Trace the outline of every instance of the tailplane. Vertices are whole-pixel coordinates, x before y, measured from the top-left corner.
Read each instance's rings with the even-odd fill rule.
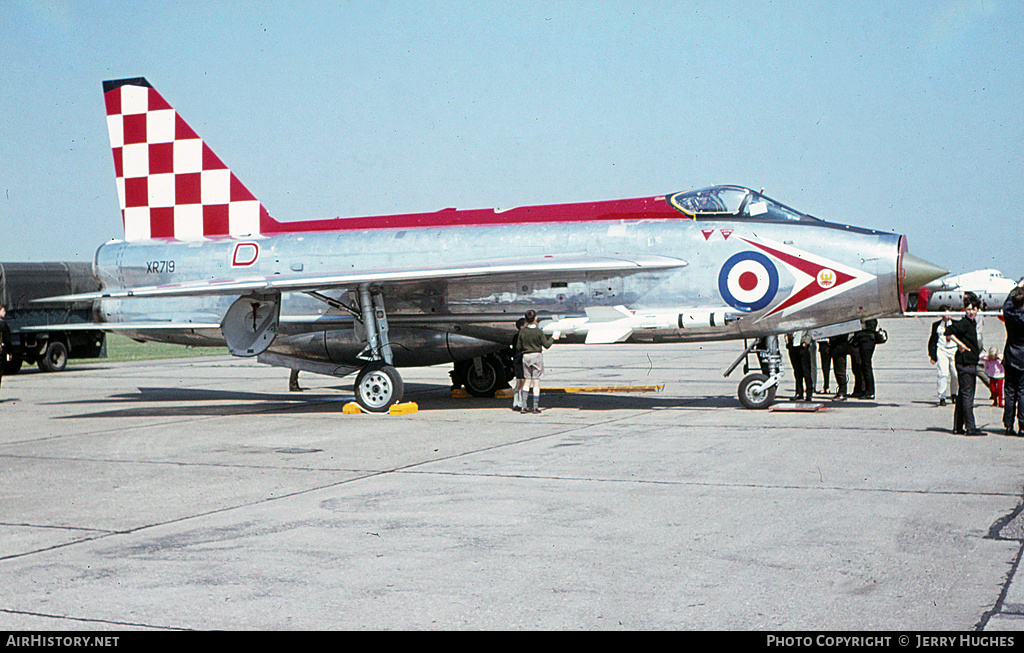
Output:
[[[152,86],[143,77],[103,82],[109,134],[114,160],[118,192],[123,219],[125,240],[164,239],[189,240],[234,236],[254,236],[261,233],[261,225],[272,222],[264,207]]]

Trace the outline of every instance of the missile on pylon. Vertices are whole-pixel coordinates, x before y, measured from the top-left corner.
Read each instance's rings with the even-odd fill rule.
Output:
[[[708,329],[723,328],[739,319],[743,316],[728,308],[705,309],[664,309],[649,311],[631,311],[622,305],[611,307],[590,307],[586,309],[586,317],[556,318],[542,325],[543,330],[556,336],[585,334],[585,344],[607,344],[625,342],[636,330],[653,329]]]

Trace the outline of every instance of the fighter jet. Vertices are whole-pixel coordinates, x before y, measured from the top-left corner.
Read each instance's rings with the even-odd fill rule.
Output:
[[[236,356],[256,357],[262,363],[341,377],[356,373],[354,394],[365,411],[383,412],[404,397],[400,367],[454,363],[453,379],[474,394],[487,396],[508,380],[506,356],[518,317],[531,308],[542,317],[542,327],[568,342],[592,344],[692,342],[760,338],[801,329],[847,324],[854,331],[862,320],[906,310],[906,288],[916,288],[947,272],[907,253],[907,237],[819,220],[742,186],[724,185],[641,198],[504,209],[455,210],[412,214],[283,222],[275,218],[144,77],[104,82],[106,111],[125,238],[103,244],[95,254],[94,271],[103,289],[74,297],[95,299],[98,324],[136,339],[194,345],[224,345]],[[739,399],[748,408],[767,408],[773,401],[782,371],[777,345],[768,345],[764,371],[750,374],[740,383]]]

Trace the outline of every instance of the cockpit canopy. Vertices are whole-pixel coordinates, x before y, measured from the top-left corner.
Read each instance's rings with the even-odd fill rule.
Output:
[[[667,198],[669,204],[689,217],[697,219],[704,218],[738,217],[761,221],[774,221],[781,220],[792,221],[817,219],[794,210],[764,196],[760,193],[740,186],[714,186],[701,189],[676,193]]]

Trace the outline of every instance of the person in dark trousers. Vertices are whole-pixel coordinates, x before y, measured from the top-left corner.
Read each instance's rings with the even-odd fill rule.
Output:
[[[981,303],[975,294],[969,292],[964,295],[964,317],[952,323],[945,331],[944,335],[957,345],[958,350],[955,359],[958,382],[958,393],[954,411],[953,433],[961,435],[984,435],[976,426],[973,410],[977,377],[977,368],[980,357],[980,348],[977,332],[976,317]]]
[[[847,359],[851,351],[851,347],[849,341],[849,333],[835,336],[829,338],[828,345],[830,354],[832,358],[832,365],[837,386],[837,393],[832,400],[839,401],[846,400],[848,391]]]
[[[524,376],[529,384],[533,397],[533,409],[528,408],[528,398],[523,402],[522,413],[540,413],[539,403],[540,387],[540,379],[543,373],[543,349],[548,348],[553,344],[554,338],[544,333],[537,324],[535,311],[530,310],[525,313],[526,324],[519,332],[519,336],[516,343],[516,350],[522,352]]]
[[[798,331],[786,335],[786,340],[794,375],[796,387],[794,400],[799,401],[812,401],[814,387],[811,366],[811,352],[809,347],[810,337],[806,331]]]
[[[858,381],[858,385],[851,397],[870,400],[875,398],[875,387],[872,363],[873,354],[875,347],[875,333],[877,329],[877,320],[869,319],[864,322],[864,328],[854,333],[851,339],[851,344],[857,354],[854,358],[856,367],[854,373]]]
[[[831,355],[829,347],[829,340],[821,340],[818,344],[818,350],[820,358],[823,386],[822,393],[827,395],[829,392],[829,378],[831,371]]]
[[[852,387],[852,392],[847,396],[859,398],[864,395],[864,381],[861,370],[861,363],[860,350],[853,339],[857,332],[849,334],[850,344],[850,357],[849,374],[853,376]]]
[[[1003,355],[1004,379],[1003,398],[1004,402],[1003,419],[1006,434],[1024,436],[1024,279],[1009,294],[1003,306],[1003,319],[1006,332],[1006,342]],[[1014,432],[1014,419],[1016,415],[1017,429]]]
[[[516,332],[513,337],[511,342],[511,346],[513,353],[513,370],[515,381],[515,385],[513,391],[513,411],[522,412],[526,404],[525,378],[523,367],[522,352],[517,349],[517,344],[520,332],[526,323],[525,318],[519,318],[516,322]]]

